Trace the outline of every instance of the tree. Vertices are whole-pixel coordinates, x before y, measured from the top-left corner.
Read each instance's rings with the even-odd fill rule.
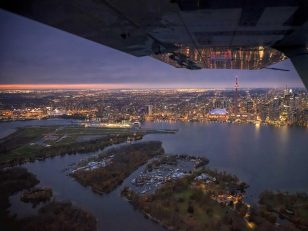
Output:
[[[194,208],[192,204],[191,205],[191,201],[188,206],[187,211],[188,213],[193,214],[194,212]]]

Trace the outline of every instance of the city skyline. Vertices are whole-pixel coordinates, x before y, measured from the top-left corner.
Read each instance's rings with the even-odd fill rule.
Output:
[[[0,5],[0,203],[0,226],[3,230],[42,231],[74,230],[81,231],[147,230],[246,231],[308,231],[308,167],[307,143],[308,125],[308,27],[308,0],[265,1],[191,0],[102,1],[4,0]]]
[[[94,126],[104,126],[104,123],[114,126],[122,126],[122,121],[126,124],[138,121],[178,121],[187,122],[191,121],[198,122],[218,121],[232,123],[249,123],[259,125],[261,122],[270,125],[279,126],[290,125],[307,126],[306,117],[307,94],[306,90],[294,89],[236,89],[227,90],[169,89],[112,90],[108,91],[95,89],[78,91],[61,89],[53,90],[9,90],[1,92],[0,99],[2,104],[0,110],[0,121],[4,121],[32,119],[46,119],[55,117],[88,120],[92,121],[85,126],[91,126],[92,122],[95,122]],[[25,99],[33,99],[33,101],[29,101]],[[238,85],[237,81],[234,85]]]
[[[37,88],[44,85],[44,88],[64,88],[77,86],[83,88],[106,88],[110,89],[129,88],[231,88],[234,84],[234,77],[238,76],[241,88],[283,88],[286,84],[290,87],[304,87],[292,64],[289,60],[273,65],[272,67],[290,70],[291,71],[279,71],[265,69],[256,71],[240,70],[194,70],[178,69],[158,61],[150,57],[144,57],[138,58],[75,36],[30,20],[1,10],[0,15],[0,30],[3,35],[0,50],[0,88]]]

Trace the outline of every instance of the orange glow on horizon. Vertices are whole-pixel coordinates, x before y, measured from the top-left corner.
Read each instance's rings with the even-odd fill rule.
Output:
[[[9,89],[37,89],[115,89],[134,88],[143,87],[143,85],[137,84],[103,84],[99,83],[97,84],[0,84],[0,90]]]

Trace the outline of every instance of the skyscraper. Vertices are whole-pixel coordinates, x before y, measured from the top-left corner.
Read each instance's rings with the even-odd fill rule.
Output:
[[[269,114],[271,120],[277,120],[279,119],[280,111],[280,101],[276,96],[271,103],[270,107]]]
[[[234,113],[237,114],[238,114],[238,90],[239,86],[238,82],[238,78],[236,76],[235,81],[235,87],[234,102]]]
[[[147,105],[147,113],[150,117],[153,113],[153,105]]]

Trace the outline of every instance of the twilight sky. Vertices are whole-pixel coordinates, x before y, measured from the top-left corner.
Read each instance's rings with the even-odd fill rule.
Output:
[[[291,87],[304,87],[291,62],[287,60],[271,67],[290,69],[289,72],[266,70],[245,71],[241,70],[196,70],[178,69],[149,57],[138,58],[130,55],[67,33],[19,16],[0,10],[0,87],[6,84],[47,84],[74,84],[88,84],[111,88],[158,87],[178,87],[189,88],[193,87],[204,88],[229,88],[234,86],[234,76],[239,76],[240,87],[284,87],[286,84]]]

